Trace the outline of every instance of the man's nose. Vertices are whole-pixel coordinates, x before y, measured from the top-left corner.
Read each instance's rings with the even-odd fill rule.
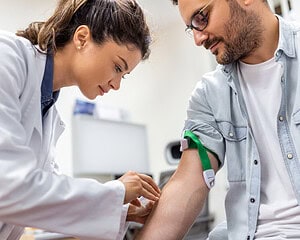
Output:
[[[205,41],[206,39],[207,41],[208,36],[205,32],[201,31],[200,31],[193,29],[193,33],[194,41],[197,46],[202,46]]]

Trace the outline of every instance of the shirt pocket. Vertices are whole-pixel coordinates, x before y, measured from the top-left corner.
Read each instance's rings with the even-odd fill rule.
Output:
[[[218,126],[222,134],[226,141],[233,142],[239,142],[245,139],[246,139],[247,129],[247,127],[245,126],[236,126],[231,123],[226,121],[221,121],[223,122],[218,122]]]
[[[247,130],[247,126],[236,124],[236,125],[230,122],[226,121],[220,121],[216,123],[224,139],[225,145],[225,153],[227,165],[228,177],[228,181],[233,182],[244,181],[246,177],[246,146]]]

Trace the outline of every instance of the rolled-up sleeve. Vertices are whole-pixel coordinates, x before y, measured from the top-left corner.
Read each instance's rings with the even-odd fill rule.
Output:
[[[209,102],[207,98],[207,89],[205,79],[202,79],[196,86],[190,98],[188,107],[187,112],[187,118],[183,130],[189,130],[198,136],[201,142],[205,148],[215,154],[218,158],[220,166],[224,165],[225,150],[224,139],[217,126],[216,120],[212,111],[210,107]]]

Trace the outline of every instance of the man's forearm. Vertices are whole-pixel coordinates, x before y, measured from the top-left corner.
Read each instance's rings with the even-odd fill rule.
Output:
[[[205,184],[201,174],[202,170],[197,152],[187,154],[189,159],[183,159],[179,167],[163,190],[157,205],[152,212],[142,230],[136,239],[141,240],[181,240],[189,229],[201,210],[208,194],[208,189]]]
[[[205,200],[203,196],[208,194],[203,193],[199,190],[193,193],[188,197],[186,195],[185,186],[181,186],[175,182],[169,184],[165,189],[156,207],[153,211],[144,227],[141,232],[136,239],[145,240],[157,240],[161,239],[168,240],[181,240],[189,229],[198,215],[202,207]]]

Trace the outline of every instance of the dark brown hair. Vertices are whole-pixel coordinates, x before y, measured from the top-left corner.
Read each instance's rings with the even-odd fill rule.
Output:
[[[132,44],[140,50],[144,59],[148,58],[150,51],[149,46],[151,42],[150,32],[142,10],[135,0],[60,0],[54,14],[45,22],[34,22],[29,25],[27,29],[19,31],[15,34],[27,38],[33,45],[39,45],[40,49],[44,51],[52,51],[54,52],[63,47],[71,40],[74,33],[78,26],[83,25],[87,25],[90,29],[93,39],[96,43],[101,44],[110,38],[119,44]]]

